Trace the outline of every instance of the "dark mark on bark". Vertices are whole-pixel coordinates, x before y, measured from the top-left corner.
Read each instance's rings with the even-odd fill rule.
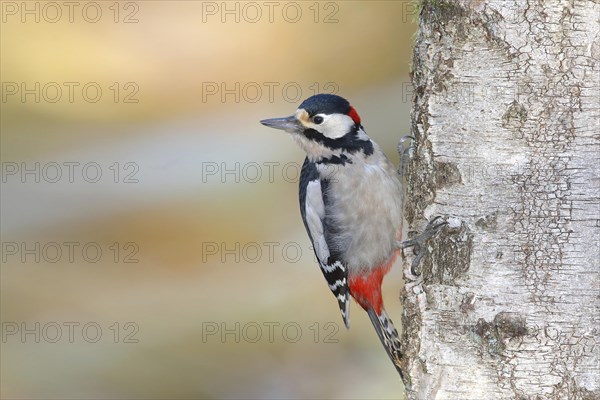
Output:
[[[471,292],[468,292],[464,297],[462,301],[460,306],[460,310],[464,313],[467,314],[475,309],[475,294]]]
[[[484,351],[493,356],[500,356],[506,348],[506,344],[509,340],[522,337],[527,335],[528,331],[525,318],[518,313],[500,312],[494,317],[493,321],[487,322],[481,317],[475,326],[470,327],[469,330],[476,342],[479,343]]]
[[[495,231],[497,226],[497,212],[494,212],[494,213],[480,217],[475,223],[475,226],[484,230],[491,231]]]
[[[453,163],[447,162],[435,162],[434,170],[435,172],[435,183],[437,190],[444,187],[462,183],[462,178],[457,166]]]
[[[515,99],[511,104],[506,111],[502,117],[502,126],[508,129],[517,131],[521,129],[523,125],[527,120],[527,111],[523,105],[519,103]]]

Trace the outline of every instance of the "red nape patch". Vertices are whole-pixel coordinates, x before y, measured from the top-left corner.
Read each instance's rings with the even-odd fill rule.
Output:
[[[361,120],[357,112],[354,107],[350,106],[350,110],[347,115],[351,117],[356,124],[360,124],[361,122]]]
[[[367,310],[372,307],[376,313],[380,314],[383,307],[383,303],[381,291],[381,286],[383,278],[389,271],[399,252],[394,252],[393,256],[385,263],[372,269],[368,275],[349,276],[348,281],[350,292],[353,298],[360,304],[363,309]]]

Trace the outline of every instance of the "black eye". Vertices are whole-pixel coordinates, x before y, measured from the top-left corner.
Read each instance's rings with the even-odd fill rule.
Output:
[[[324,120],[323,117],[319,116],[315,116],[314,118],[313,116],[313,122],[316,124],[321,124],[323,121]]]

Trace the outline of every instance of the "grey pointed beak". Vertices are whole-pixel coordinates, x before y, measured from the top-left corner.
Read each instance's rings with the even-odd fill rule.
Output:
[[[261,120],[260,123],[266,126],[271,128],[283,130],[287,132],[294,132],[298,131],[302,126],[293,114],[292,116],[280,118],[276,118]]]

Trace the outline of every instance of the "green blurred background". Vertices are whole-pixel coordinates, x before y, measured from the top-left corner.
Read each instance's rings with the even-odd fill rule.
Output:
[[[61,3],[2,1],[1,50],[1,232],[2,236],[1,311],[2,328],[0,394],[3,399],[206,398],[325,398],[346,399],[401,398],[402,386],[365,314],[353,303],[350,332],[344,328],[335,303],[316,264],[298,212],[297,175],[304,155],[285,134],[259,125],[260,118],[290,115],[303,99],[317,92],[335,92],[349,99],[361,115],[366,129],[397,165],[397,140],[409,132],[410,91],[408,73],[417,10],[411,1],[270,2],[110,1]],[[400,325],[399,291],[402,280],[398,265],[385,282],[384,292],[388,311]]]

